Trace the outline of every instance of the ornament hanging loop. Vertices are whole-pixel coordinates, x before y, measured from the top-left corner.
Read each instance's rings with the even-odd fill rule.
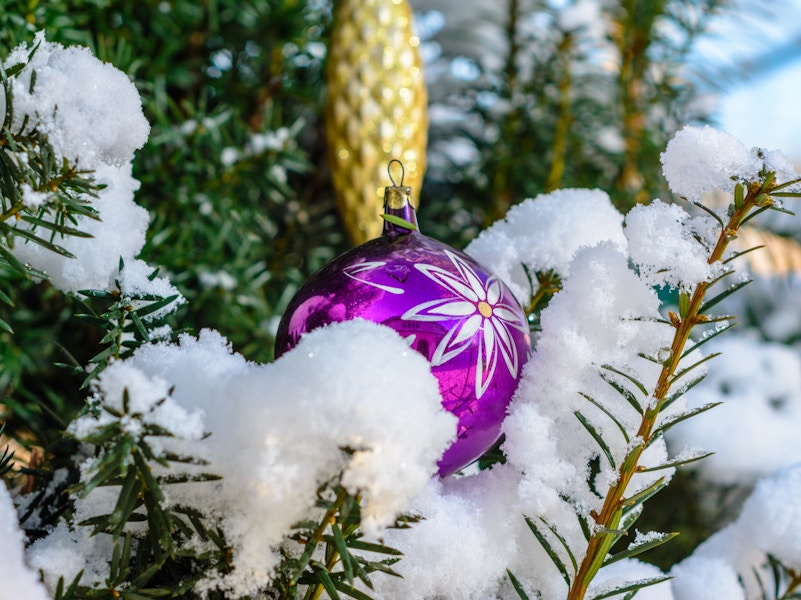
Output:
[[[412,188],[403,184],[405,176],[405,169],[403,163],[397,159],[393,159],[388,162],[387,170],[388,176],[392,185],[385,187],[384,198],[385,209],[401,209],[411,203]],[[400,169],[400,184],[396,183],[395,177],[393,177],[393,167],[396,162]],[[396,173],[398,169],[394,169]]]
[[[398,159],[393,159],[388,162],[387,170],[388,176],[393,187],[399,187],[403,186],[405,175],[405,169],[403,163]],[[398,164],[401,170],[401,175],[400,184],[397,184],[394,179],[392,173],[392,167],[394,163]]]

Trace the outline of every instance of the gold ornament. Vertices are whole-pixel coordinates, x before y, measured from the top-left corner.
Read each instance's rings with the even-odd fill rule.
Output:
[[[412,12],[407,0],[341,0],[335,7],[334,24],[328,54],[327,80],[326,127],[333,183],[338,207],[352,243],[359,244],[380,235],[382,226],[383,189],[388,185],[387,166],[391,159],[402,159],[406,172],[405,181],[413,190],[413,197],[418,199],[425,168],[428,121],[426,92],[421,63],[417,49],[420,40],[412,34]]]

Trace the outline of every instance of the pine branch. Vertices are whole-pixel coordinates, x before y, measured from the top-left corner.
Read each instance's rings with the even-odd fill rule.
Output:
[[[55,240],[70,236],[87,237],[86,233],[74,227],[78,217],[98,218],[91,204],[99,189],[92,171],[83,170],[66,160],[57,157],[46,135],[36,130],[13,132],[4,124],[0,138],[0,251],[0,264],[27,278],[33,277],[47,279],[46,275],[15,259],[10,251],[14,246],[16,237],[67,257],[73,256]],[[8,96],[8,72],[0,71],[3,88]],[[10,122],[13,117],[13,103],[9,103],[5,122]],[[26,201],[27,194],[36,194],[37,202]],[[47,235],[40,235],[36,230],[45,230]]]
[[[97,597],[166,597],[190,592],[197,583],[211,573],[230,571],[229,557],[230,551],[221,532],[208,525],[206,516],[193,509],[170,505],[164,490],[166,485],[192,480],[220,479],[215,475],[208,476],[182,477],[177,473],[164,477],[155,474],[155,467],[170,469],[174,464],[198,463],[175,455],[155,451],[149,440],[175,437],[168,431],[146,421],[146,414],[131,411],[129,392],[124,389],[121,409],[104,403],[98,409],[112,416],[113,420],[97,426],[78,440],[98,447],[98,456],[81,481],[70,489],[72,493],[86,496],[100,486],[115,489],[117,496],[111,513],[97,515],[76,525],[80,527],[91,527],[94,534],[109,534],[115,546],[104,588],[82,586],[77,579],[63,594],[64,600]],[[129,524],[147,522],[147,529],[142,533],[132,533]],[[138,421],[142,427],[135,435],[123,424]],[[205,544],[185,544],[190,540],[199,540]],[[162,402],[156,402],[148,411],[156,409]]]
[[[400,577],[391,567],[403,556],[401,552],[382,543],[364,541],[360,530],[361,518],[361,495],[349,493],[340,483],[340,476],[318,489],[318,505],[325,510],[319,520],[306,522],[296,525],[296,533],[290,537],[303,545],[304,549],[299,558],[286,553],[281,565],[277,569],[278,575],[272,583],[280,600],[289,600],[297,597],[300,586],[305,585],[304,600],[318,600],[326,592],[330,598],[338,598],[340,593],[361,600],[371,600],[371,596],[356,589],[354,585],[357,579],[371,591],[373,587],[370,574],[377,572],[392,576]],[[421,519],[414,515],[402,515],[396,519],[393,528],[405,528]],[[367,552],[388,557],[380,559],[367,558],[360,553]],[[315,553],[322,547],[323,560],[315,560]],[[342,449],[344,453],[349,454],[349,449]]]
[[[664,362],[654,390],[652,400],[645,408],[635,437],[644,441],[632,447],[617,470],[617,482],[609,488],[600,512],[593,514],[597,530],[590,537],[584,557],[578,571],[569,588],[567,600],[580,600],[584,598],[591,582],[606,560],[610,550],[617,537],[609,534],[620,529],[625,507],[633,501],[624,497],[634,475],[642,470],[640,464],[643,452],[660,432],[657,423],[660,413],[671,398],[669,394],[672,385],[687,369],[679,373],[679,363],[689,340],[691,331],[699,324],[709,322],[709,317],[701,311],[712,282],[700,282],[691,293],[680,298],[680,315],[671,314],[671,322],[675,330],[669,359]],[[730,241],[735,238],[739,227],[754,213],[772,208],[772,201],[769,195],[773,177],[767,176],[763,181],[751,184],[741,201],[737,199],[708,259],[710,265],[722,260]]]
[[[180,300],[178,295],[163,297],[144,294],[123,294],[118,279],[114,290],[109,291],[101,290],[84,290],[77,292],[87,300],[77,300],[83,311],[74,316],[104,331],[100,344],[106,346],[89,360],[90,369],[80,388],[85,388],[107,367],[110,362],[127,356],[144,343],[151,341],[151,331],[161,323],[158,319],[148,320],[152,315]],[[107,303],[108,307],[102,312],[95,311],[90,304],[91,301]],[[125,267],[121,258],[119,269],[121,275]]]

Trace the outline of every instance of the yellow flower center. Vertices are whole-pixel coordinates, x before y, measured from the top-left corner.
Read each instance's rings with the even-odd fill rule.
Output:
[[[481,301],[478,305],[478,310],[483,317],[488,318],[492,316],[493,311],[491,306],[487,302]]]

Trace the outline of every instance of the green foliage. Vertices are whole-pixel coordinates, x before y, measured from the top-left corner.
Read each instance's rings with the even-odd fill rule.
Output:
[[[2,455],[0,455],[0,476],[5,477],[13,468],[13,461],[14,451],[10,451],[8,444],[2,451]],[[0,427],[0,436],[2,435],[5,429],[4,425]]]
[[[97,37],[99,57],[113,58],[112,44],[128,43],[137,50],[131,53],[131,62],[116,65],[133,73],[142,85],[145,112],[152,125],[150,142],[137,158],[135,174],[143,183],[137,199],[155,215],[146,252],[151,261],[162,266],[190,301],[186,321],[220,329],[250,359],[265,361],[272,357],[274,318],[279,315],[295,290],[306,277],[345,247],[321,165],[323,156],[318,109],[322,87],[320,58],[312,53],[323,43],[326,16],[294,0],[208,3],[178,2],[165,12],[162,3],[115,3],[111,9],[121,20],[112,40]]]
[[[418,229],[415,225],[408,221],[402,218],[395,215],[387,214],[382,214],[379,216],[386,221],[393,224],[413,231]]]
[[[146,257],[163,268],[190,301],[183,322],[218,328],[249,358],[265,361],[271,359],[274,321],[302,281],[345,246],[321,164],[324,160],[318,109],[322,95],[321,56],[328,17],[326,11],[297,1],[257,1],[249,2],[87,2],[77,6],[59,2],[7,3],[3,14],[7,46],[0,49],[0,59],[17,43],[30,40],[34,31],[45,27],[49,40],[89,45],[96,55],[135,77],[152,130],[149,143],[137,156],[134,175],[143,183],[136,199],[154,215]],[[235,162],[222,154],[225,148],[240,151]],[[11,328],[14,320],[0,317]],[[74,352],[73,344],[62,342]]]
[[[144,258],[161,266],[189,301],[180,322],[219,328],[249,359],[271,360],[275,320],[303,279],[345,247],[327,180],[319,119],[322,59],[328,18],[326,10],[291,0],[194,2],[98,2],[3,2],[0,11],[0,59],[43,27],[50,41],[83,44],[136,79],[152,129],[148,145],[137,156],[134,175],[143,183],[136,200],[150,211],[153,219]],[[68,492],[86,494],[98,486],[112,486],[120,491],[114,510],[81,525],[115,538],[115,554],[109,578],[101,588],[87,588],[76,581],[60,583],[57,599],[193,597],[193,585],[207,573],[229,570],[230,551],[220,531],[192,510],[166,503],[163,488],[177,480],[153,475],[153,466],[178,468],[180,457],[158,455],[143,437],[132,437],[118,424],[125,415],[103,405],[92,408],[112,415],[116,420],[83,442],[96,446],[98,457],[88,479],[76,487],[77,473],[69,458],[75,454],[75,442],[61,437],[66,425],[81,408],[83,392],[77,392],[114,360],[126,356],[153,337],[158,322],[150,319],[177,299],[124,294],[118,281],[111,291],[87,290],[68,298],[32,278],[43,278],[5,250],[20,238],[63,254],[57,236],[82,234],[72,226],[76,215],[93,216],[89,203],[96,190],[90,175],[56,161],[46,139],[36,132],[24,134],[4,128],[0,152],[0,405],[8,434],[35,447],[48,447],[44,468],[29,469],[37,487],[24,520],[36,513],[43,527],[71,509]],[[369,573],[391,571],[395,551],[361,541],[351,498],[349,517],[319,542],[336,549],[344,574],[330,573],[312,561],[299,571],[301,585],[322,584],[333,594],[365,596],[351,588],[355,577],[369,583]],[[23,185],[50,193],[47,204],[34,211],[22,203]],[[149,523],[145,536],[131,535],[126,526],[144,519]],[[53,468],[68,467],[67,481],[51,487]],[[205,553],[184,548],[189,538],[204,540]],[[386,560],[364,559],[359,551],[385,553]],[[157,438],[167,433],[150,429],[146,433]],[[49,227],[44,213],[58,216]],[[9,102],[5,124],[13,118]]]
[[[113,486],[117,492],[117,501],[111,513],[98,515],[79,523],[78,527],[92,527],[93,535],[102,534],[110,535],[115,545],[109,575],[103,586],[85,587],[76,579],[60,596],[65,600],[117,597],[136,599],[142,598],[179,597],[192,588],[197,581],[211,572],[226,571],[228,549],[220,531],[207,522],[207,518],[193,510],[169,503],[163,487],[171,484],[219,479],[217,475],[201,473],[181,476],[180,464],[202,465],[203,461],[195,457],[184,457],[158,450],[154,442],[173,436],[168,431],[146,422],[143,414],[131,410],[129,394],[126,388],[121,402],[122,410],[106,403],[96,403],[89,407],[98,414],[106,413],[110,418],[100,422],[94,431],[80,437],[79,441],[94,445],[97,454],[81,482],[71,488],[71,493],[86,496],[100,486]],[[127,525],[144,521],[148,525],[143,534],[132,534]],[[156,467],[178,469],[168,474],[161,474]],[[186,543],[198,539],[202,540],[202,545]],[[133,421],[141,424],[136,429],[129,426]]]
[[[83,388],[107,366],[112,362],[128,355],[144,343],[156,341],[150,332],[157,326],[159,321],[156,317],[172,310],[181,301],[177,294],[163,297],[152,294],[138,293],[124,293],[118,279],[113,290],[85,290],[78,293],[87,300],[76,298],[76,302],[83,311],[75,315],[76,318],[100,329],[104,334],[99,342],[103,350],[89,359],[87,368],[88,372],[81,386]],[[98,313],[88,302],[103,302],[107,306],[102,313]],[[122,278],[125,268],[124,262],[121,258],[119,271]],[[147,278],[151,281],[159,274],[156,268]],[[83,369],[82,365],[75,363],[74,368],[78,375]],[[171,331],[167,338],[173,337]]]
[[[796,600],[801,598],[801,573],[789,568],[784,565],[775,556],[769,555],[762,575],[758,570],[754,569],[754,575],[760,589],[760,600]],[[770,581],[765,576],[765,572],[770,573]]]
[[[381,543],[365,541],[359,527],[361,520],[360,496],[349,493],[337,480],[319,487],[318,492],[318,508],[325,512],[318,522],[299,523],[291,538],[303,546],[303,552],[298,556],[286,550],[279,571],[273,584],[281,600],[299,597],[299,591],[305,587],[304,600],[316,600],[325,591],[331,599],[339,598],[340,594],[360,600],[370,600],[371,596],[353,586],[357,580],[373,591],[372,574],[377,573],[399,577],[391,566],[401,559],[402,553]],[[404,528],[419,520],[418,516],[408,515],[399,518],[393,527]],[[373,554],[385,558],[372,558]]]
[[[194,2],[136,2],[97,0],[74,3],[52,0],[35,3],[4,1],[0,7],[0,61],[19,43],[32,41],[34,33],[44,28],[50,41],[88,45],[96,55],[135,78],[151,128],[150,141],[136,156],[134,175],[143,183],[136,198],[153,216],[143,259],[159,265],[189,301],[180,317],[180,326],[217,328],[251,360],[270,361],[277,318],[304,278],[344,248],[344,239],[328,188],[318,111],[322,95],[321,68],[328,16],[325,9],[290,0]],[[25,136],[4,128],[0,149],[0,412],[14,437],[34,436],[26,443],[46,447],[59,440],[59,432],[81,408],[86,373],[76,374],[73,368],[93,363],[95,375],[114,356],[123,356],[145,338],[132,313],[120,298],[66,297],[30,277],[34,274],[3,249],[25,236],[57,250],[59,234],[80,234],[70,228],[73,215],[90,213],[88,201],[96,189],[90,175],[56,163],[47,143],[35,132]],[[19,204],[23,182],[38,190],[53,190],[48,205],[36,211]],[[59,231],[44,228],[43,211],[58,215]],[[29,235],[15,226],[24,220],[35,227]],[[10,123],[10,102],[4,122]],[[27,160],[14,160],[20,152]]]
[[[665,143],[682,123],[707,118],[691,106],[695,93],[692,82],[681,73],[694,40],[703,33],[709,18],[731,4],[725,0],[624,0],[604,4],[602,19],[609,24],[606,34],[595,37],[584,29],[561,30],[552,3],[509,1],[501,24],[503,43],[492,49],[503,66],[495,70],[484,66],[483,47],[472,50],[456,43],[454,53],[466,54],[479,73],[476,81],[442,100],[453,108],[469,107],[464,126],[431,130],[433,144],[446,140],[466,141],[477,149],[478,159],[467,166],[452,162],[436,188],[424,188],[423,195],[433,192],[447,204],[424,210],[420,217],[422,230],[441,237],[466,243],[479,229],[504,216],[509,207],[526,198],[562,187],[596,187],[609,191],[616,205],[624,212],[637,203],[668,194],[657,168]],[[549,23],[544,32],[538,28],[531,34],[530,22],[536,12],[538,23]]]

